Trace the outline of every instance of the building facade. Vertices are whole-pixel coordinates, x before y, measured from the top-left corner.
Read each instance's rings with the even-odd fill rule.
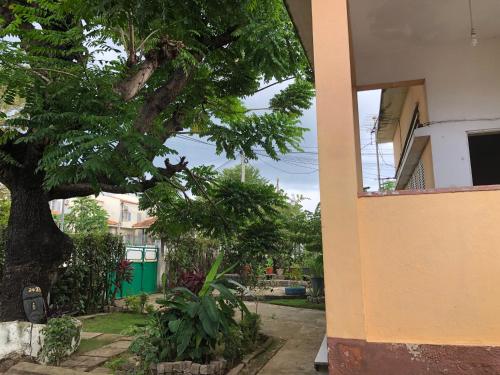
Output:
[[[139,208],[139,201],[138,197],[132,194],[120,194],[102,193],[94,198],[97,202],[108,214],[108,224],[109,232],[113,234],[122,236],[125,244],[134,245],[154,245],[157,241],[146,231],[155,220],[149,216],[147,212]],[[50,207],[53,213],[60,215],[70,212],[73,199],[55,200],[50,202]]]
[[[415,375],[420,374],[500,374],[500,249],[500,233],[496,228],[499,220],[500,188],[497,184],[500,122],[500,66],[497,62],[500,55],[500,2],[493,0],[286,0],[288,9],[315,72],[319,150],[329,366],[331,374]],[[358,91],[383,89],[379,133],[380,141],[394,142],[398,191],[385,193],[367,193],[363,192],[357,102]]]

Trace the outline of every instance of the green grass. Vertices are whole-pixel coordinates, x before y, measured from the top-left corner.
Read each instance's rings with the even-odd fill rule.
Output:
[[[322,303],[318,304],[309,302],[307,299],[275,299],[277,300],[262,301],[265,303],[277,305],[284,306],[299,308],[311,309],[318,310],[325,310],[325,304]]]
[[[121,334],[125,330],[131,327],[136,326],[144,325],[148,319],[147,315],[135,313],[124,313],[116,312],[83,320],[83,331],[88,332],[96,332],[116,334]]]

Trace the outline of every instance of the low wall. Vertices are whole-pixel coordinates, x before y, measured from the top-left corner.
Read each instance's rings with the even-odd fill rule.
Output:
[[[0,322],[0,360],[5,358],[13,354],[28,356],[36,359],[38,356],[42,348],[44,339],[42,332],[46,325],[44,324],[34,324],[23,321],[12,321],[10,322]],[[74,341],[72,347],[67,354],[70,355],[78,349],[80,342],[79,337],[78,340]]]
[[[373,342],[500,346],[500,190],[451,192],[435,194],[395,195],[359,198],[358,211],[360,247],[366,340]]]

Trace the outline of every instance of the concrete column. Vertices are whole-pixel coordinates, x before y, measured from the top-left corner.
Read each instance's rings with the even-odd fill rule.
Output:
[[[312,7],[314,46],[315,76],[317,95],[317,117],[319,148],[320,179],[327,313],[327,333],[329,338],[365,339],[365,324],[363,300],[362,273],[358,232],[358,192],[362,190],[362,184],[359,155],[359,141],[354,79],[351,67],[350,39],[347,0],[312,0]]]

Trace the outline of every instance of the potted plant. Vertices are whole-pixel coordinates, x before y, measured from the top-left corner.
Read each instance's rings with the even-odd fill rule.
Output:
[[[310,257],[307,261],[307,266],[310,270],[311,276],[311,283],[314,297],[322,296],[324,293],[324,281],[323,262],[323,258],[322,253],[314,257]]]
[[[272,259],[267,259],[266,274],[267,275],[269,276],[273,274],[274,272],[273,263]]]

